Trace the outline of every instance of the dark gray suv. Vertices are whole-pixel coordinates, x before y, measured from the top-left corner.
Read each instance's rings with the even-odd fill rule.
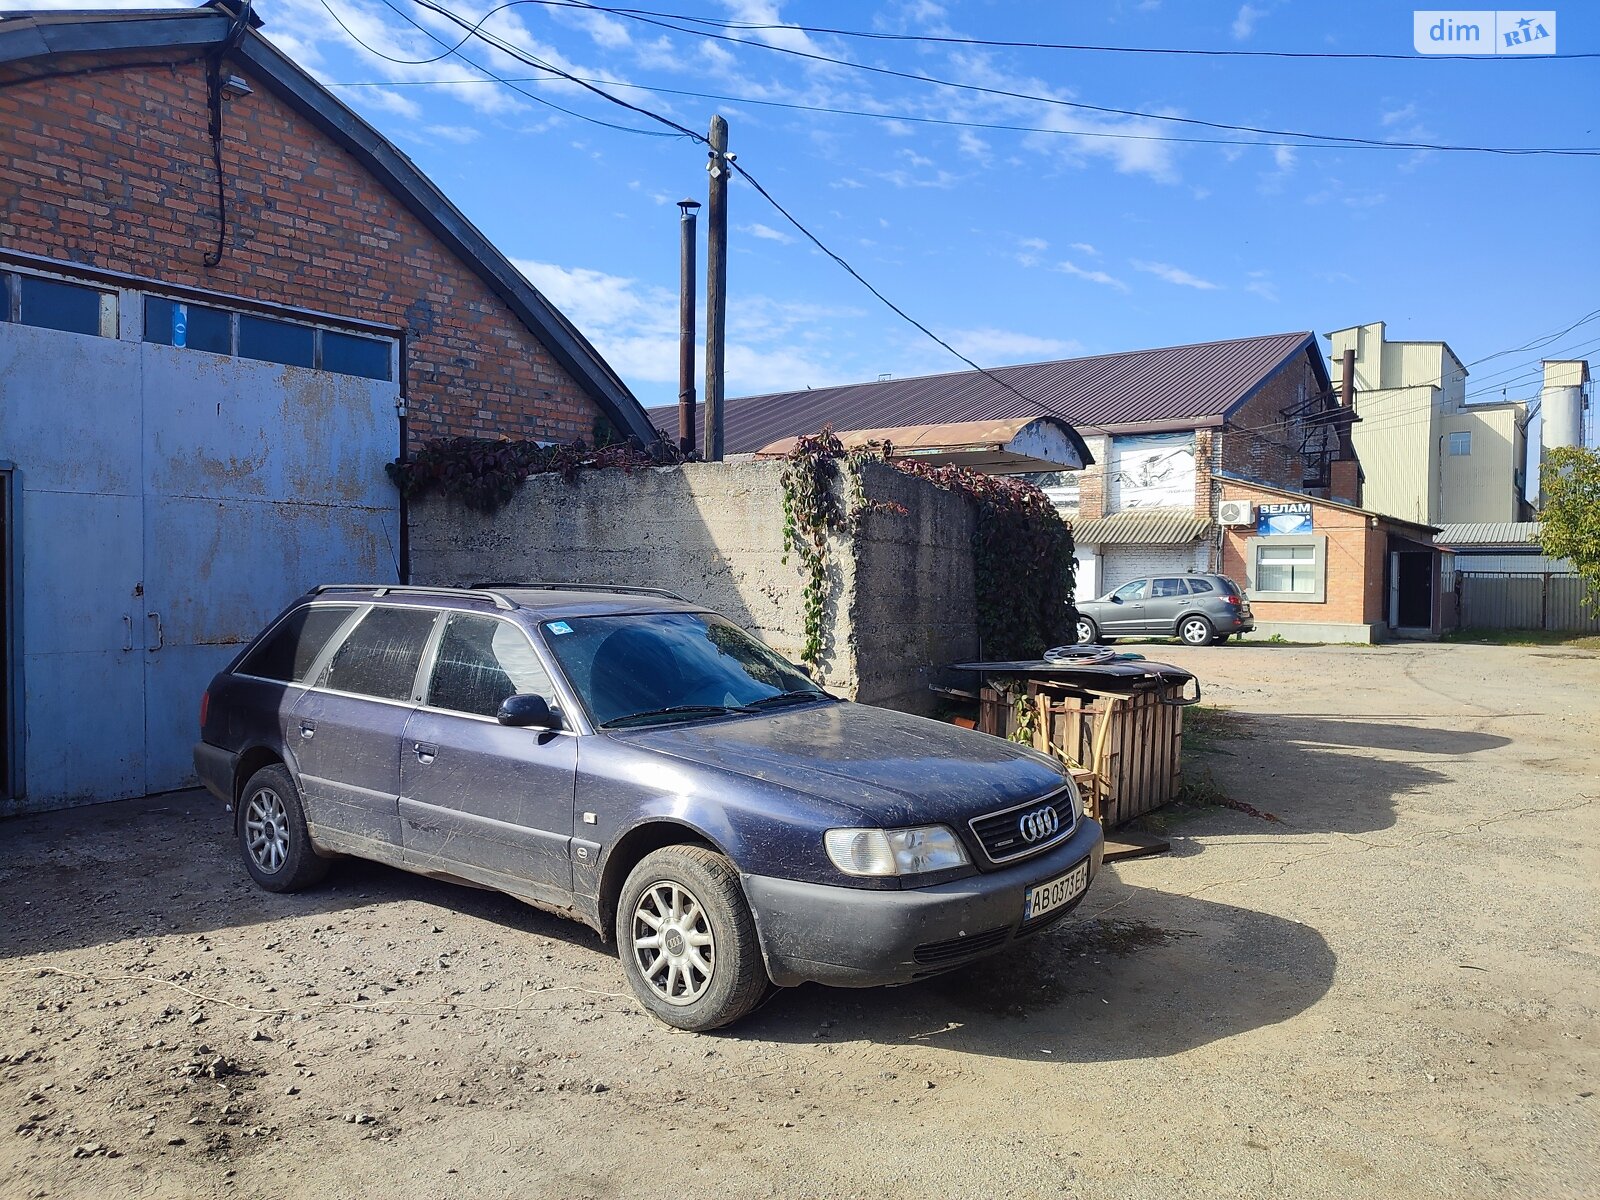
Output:
[[[1103,838],[1067,772],[1052,759],[1012,743],[938,722],[834,699],[791,664],[724,618],[666,593],[569,585],[463,589],[331,585],[299,599],[215,678],[203,699],[195,764],[207,788],[230,805],[245,867],[261,887],[286,892],[317,882],[339,854],[372,859],[426,875],[486,886],[585,922],[617,942],[625,975],[647,1010],[680,1029],[707,1030],[743,1016],[774,986],[813,981],[850,987],[903,983],[961,966],[1049,927],[1077,905],[1102,864]]]
[[[1187,644],[1202,647],[1254,629],[1253,617],[1246,595],[1228,576],[1191,573],[1178,575],[1156,575],[1128,581],[1101,598],[1077,603],[1076,629],[1078,642],[1092,642],[1127,636],[1177,636]]]

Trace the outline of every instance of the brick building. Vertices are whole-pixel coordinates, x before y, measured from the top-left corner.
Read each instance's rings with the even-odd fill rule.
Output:
[[[552,440],[592,437],[598,426],[651,440],[650,422],[623,382],[581,335],[401,153],[265,39],[231,0],[182,11],[13,13],[0,24],[0,601],[0,808],[39,807],[163,790],[188,783],[195,705],[209,675],[293,595],[326,578],[396,579],[404,574],[405,532],[399,499],[383,470],[402,445],[442,434],[503,433]],[[73,719],[93,694],[96,720]]]
[[[1007,367],[733,399],[726,402],[725,441],[729,453],[747,453],[830,422],[839,431],[1056,415],[1077,429],[1093,460],[1084,470],[1037,476],[1075,526],[1079,595],[1102,595],[1128,579],[1161,571],[1218,570],[1222,545],[1216,513],[1224,472],[1290,489],[1357,501],[1360,472],[1339,437],[1351,414],[1333,393],[1315,334],[1297,332]],[[649,414],[669,433],[676,429],[676,410],[660,407]]]
[[[1257,624],[1256,636],[1279,634],[1294,640],[1373,643],[1388,634],[1431,636],[1440,632],[1451,597],[1441,589],[1441,551],[1434,541],[1438,529],[1325,498],[1224,475],[1218,478],[1221,501],[1220,571],[1246,588]]]

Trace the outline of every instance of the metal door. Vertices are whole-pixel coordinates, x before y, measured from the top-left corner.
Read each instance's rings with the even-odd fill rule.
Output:
[[[128,391],[138,372],[138,347],[102,338],[14,324],[0,324],[0,456],[15,462],[16,630],[21,686],[16,696],[25,778],[15,781],[24,797],[60,806],[144,793],[145,709],[143,659],[146,632],[143,549],[140,414]]]
[[[157,345],[142,347],[143,436],[145,472],[143,512],[146,722],[144,747],[147,791],[167,790],[192,784],[196,705],[210,679],[285,603],[317,583],[340,579],[380,582],[397,581],[397,502],[382,465],[391,455],[396,385],[269,363],[228,359]]]

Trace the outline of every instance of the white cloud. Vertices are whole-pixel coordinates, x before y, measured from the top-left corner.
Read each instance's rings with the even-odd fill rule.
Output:
[[[946,338],[958,351],[982,365],[1038,361],[1067,357],[1081,350],[1081,345],[1073,340],[1042,337],[1020,332],[987,327],[949,333]]]
[[[1094,245],[1084,242],[1072,242],[1069,247],[1091,256],[1099,256],[1100,252]]]
[[[1385,126],[1391,126],[1416,119],[1417,109],[1415,103],[1408,103],[1402,107],[1380,113],[1380,123]]]
[[[1064,260],[1054,268],[1062,272],[1100,285],[1109,286],[1126,293],[1132,290],[1125,282],[1101,270],[1083,268],[1070,261]]]
[[[513,263],[549,300],[578,326],[626,381],[635,386],[676,384],[678,358],[678,297],[673,290],[601,271],[518,258]],[[780,302],[760,294],[743,294],[729,316],[725,371],[730,394],[796,389],[848,381],[855,374],[839,363],[834,349],[838,323],[860,318],[859,310]],[[696,323],[703,335],[703,306]],[[703,345],[697,352],[703,369]]]
[[[430,125],[423,128],[426,134],[458,144],[467,144],[477,140],[480,135],[480,130],[474,127],[453,125]]]
[[[1044,239],[1036,237],[1026,237],[1019,240],[1019,245],[1027,250],[1037,251],[1041,252],[1049,248],[1049,243]]]
[[[987,165],[990,160],[990,144],[986,141],[969,130],[961,130],[957,136],[957,144],[960,152],[979,161],[982,165]]]
[[[1280,145],[1273,148],[1273,159],[1280,172],[1287,173],[1293,169],[1297,160],[1297,152],[1295,148],[1290,146]]]
[[[1219,290],[1220,285],[1194,275],[1187,271],[1168,263],[1140,260],[1130,260],[1130,264],[1137,270],[1153,275],[1175,285],[1189,287],[1201,290]]]
[[[1232,24],[1231,31],[1235,40],[1243,41],[1251,37],[1255,29],[1256,24],[1260,17],[1266,15],[1266,10],[1262,8],[1257,8],[1246,2],[1239,10]]]
[[[768,240],[784,244],[790,244],[795,240],[791,235],[758,222],[738,227],[740,231],[748,234],[758,239]]]
[[[1280,298],[1275,284],[1271,282],[1266,271],[1253,271],[1249,273],[1250,281],[1244,285],[1244,291],[1258,296],[1271,303],[1277,303]]]

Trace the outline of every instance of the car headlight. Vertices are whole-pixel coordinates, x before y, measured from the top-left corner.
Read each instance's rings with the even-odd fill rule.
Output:
[[[1081,793],[1075,780],[1069,775],[1067,779],[1067,787],[1069,791],[1074,825],[1083,817],[1085,809]]]
[[[832,862],[841,872],[856,876],[901,876],[923,874],[969,865],[969,858],[959,839],[944,825],[931,825],[904,829],[834,829],[825,834],[825,847]]]

